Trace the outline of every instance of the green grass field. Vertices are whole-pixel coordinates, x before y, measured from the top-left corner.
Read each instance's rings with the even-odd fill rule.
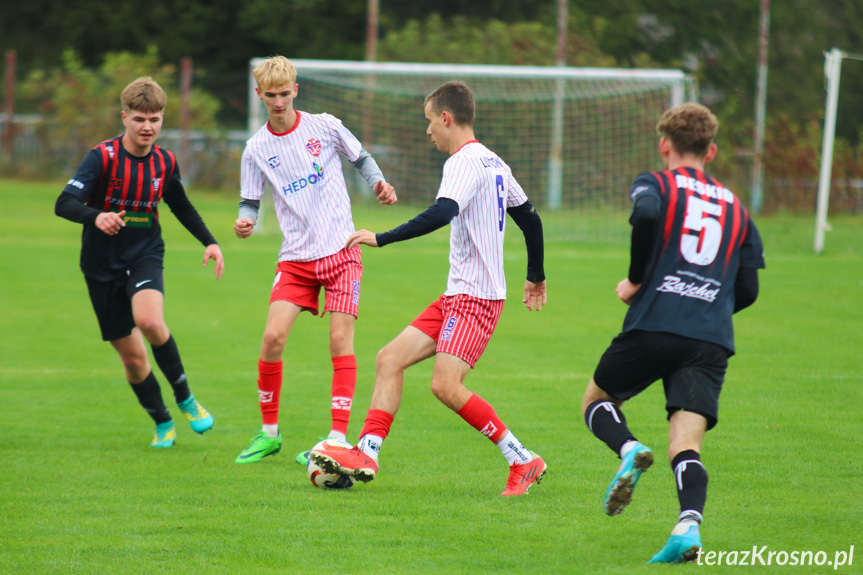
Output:
[[[232,235],[236,197],[194,193],[193,200],[224,248],[227,269],[220,283],[200,263],[203,250],[166,209],[161,216],[166,240],[166,317],[181,350],[193,392],[216,417],[215,429],[200,437],[178,420],[178,442],[170,451],[149,448],[153,426],[129,389],[114,350],[101,340],[78,265],[80,226],[53,216],[53,203],[63,184],[3,181],[0,271],[0,573],[124,574],[427,573],[656,573],[667,569],[644,564],[664,543],[678,513],[672,474],[664,456],[667,444],[661,385],[628,403],[625,413],[635,434],[659,454],[658,463],[641,480],[632,506],[621,516],[609,519],[601,511],[602,496],[619,460],[587,431],[579,412],[582,393],[601,353],[620,327],[625,310],[613,293],[628,264],[627,247],[549,241],[546,247],[549,307],[529,314],[519,303],[525,257],[515,225],[509,230],[507,261],[511,298],[493,340],[466,385],[490,401],[519,438],[548,461],[549,475],[528,496],[511,500],[499,497],[507,475],[506,463],[494,446],[434,399],[429,390],[431,362],[407,371],[404,402],[382,453],[380,478],[342,493],[315,489],[292,457],[328,430],[330,373],[326,321],[304,314],[288,341],[281,417],[284,451],[258,465],[240,466],[233,461],[260,426],[256,387],[256,364],[280,236],[275,228],[243,242]],[[688,567],[712,572],[863,573],[863,461],[859,450],[863,409],[863,218],[835,216],[823,255],[812,254],[813,216],[760,218],[767,254],[759,301],[736,318],[738,354],[732,359],[722,398],[719,426],[707,436],[703,458],[711,478],[702,534],[706,551],[824,551],[828,560],[855,545],[853,564],[834,571],[832,566]],[[448,232],[441,232],[380,250],[364,249],[365,275],[356,349],[360,372],[349,439],[355,441],[370,399],[375,354],[445,288]],[[355,208],[356,225],[381,232],[407,219],[416,209],[362,204]],[[161,373],[157,372],[176,421],[179,415]]]

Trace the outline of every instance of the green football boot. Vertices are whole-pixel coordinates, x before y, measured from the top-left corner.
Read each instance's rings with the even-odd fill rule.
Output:
[[[268,437],[262,430],[258,435],[252,438],[252,443],[237,457],[235,461],[240,464],[260,462],[264,457],[277,454],[281,449],[282,443],[282,439],[280,434],[275,438]]]
[[[295,459],[296,463],[297,463],[305,467],[307,466],[311,449],[298,453]],[[319,440],[320,441],[327,439],[327,437],[320,437]]]

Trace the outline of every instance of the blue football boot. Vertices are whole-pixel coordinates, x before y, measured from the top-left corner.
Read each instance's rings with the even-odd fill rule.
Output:
[[[653,463],[653,454],[651,449],[637,442],[635,446],[623,457],[619,470],[610,483],[605,496],[603,507],[606,514],[612,516],[620,514],[631,501],[634,489],[642,473],[648,469]]]

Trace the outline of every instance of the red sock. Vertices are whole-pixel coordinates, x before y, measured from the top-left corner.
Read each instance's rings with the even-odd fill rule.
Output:
[[[378,436],[382,440],[386,438],[389,432],[394,419],[394,415],[382,410],[370,409],[368,413],[361,433],[360,438],[368,434]]]
[[[266,362],[259,359],[258,366],[259,376],[258,380],[259,401],[264,425],[278,425],[279,402],[282,385],[283,364],[281,360],[274,362]]]
[[[486,436],[494,443],[498,443],[505,435],[507,428],[499,418],[491,405],[474,393],[463,407],[458,411],[458,415],[463,418],[466,422]]]
[[[331,410],[332,422],[332,430],[347,434],[348,427],[357,378],[357,364],[355,355],[332,357],[333,368],[332,389],[332,406]]]

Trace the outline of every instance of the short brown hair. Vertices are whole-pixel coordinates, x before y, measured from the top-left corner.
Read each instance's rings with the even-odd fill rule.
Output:
[[[695,103],[688,103],[667,110],[656,125],[657,133],[661,136],[669,139],[674,149],[681,154],[690,153],[702,157],[706,155],[718,131],[719,124],[715,115],[705,106]]]
[[[450,81],[440,86],[425,98],[424,105],[430,103],[433,110],[437,113],[444,111],[449,111],[457,125],[466,126],[472,126],[474,121],[476,107],[474,94],[468,86],[460,82]]]
[[[128,112],[132,110],[147,113],[163,112],[167,104],[167,95],[157,82],[150,77],[140,77],[127,86],[121,94],[121,103],[124,111]]]
[[[294,64],[287,57],[277,55],[267,58],[258,64],[253,70],[253,74],[259,88],[264,89],[278,87],[288,84],[292,85],[296,83],[297,73]]]

